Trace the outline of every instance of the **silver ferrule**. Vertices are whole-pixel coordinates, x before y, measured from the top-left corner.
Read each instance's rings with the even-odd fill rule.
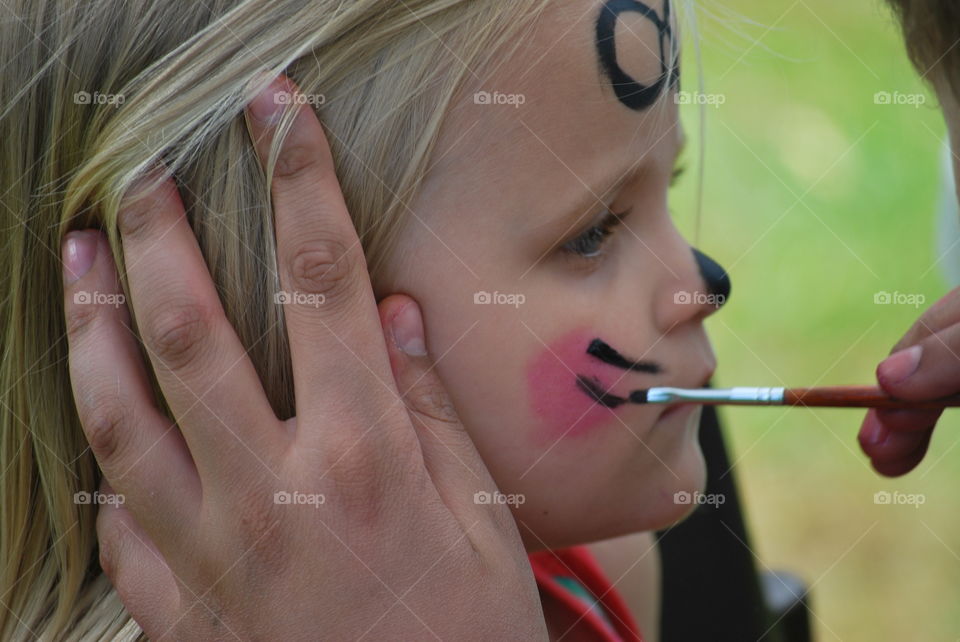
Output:
[[[660,403],[681,402],[685,401],[697,403],[717,402],[734,404],[741,403],[751,403],[782,404],[784,395],[784,387],[739,387],[724,389],[688,389],[665,387],[649,388],[647,394],[647,403]]]

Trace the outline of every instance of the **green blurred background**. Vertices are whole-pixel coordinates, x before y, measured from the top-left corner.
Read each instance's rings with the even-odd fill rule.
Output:
[[[697,16],[706,93],[724,96],[723,105],[706,107],[704,204],[697,243],[730,271],[734,287],[730,303],[707,323],[719,361],[715,386],[873,384],[875,367],[921,312],[949,289],[935,240],[944,126],[935,99],[909,64],[892,17],[880,0],[808,0],[790,3],[765,0],[698,0]],[[895,481],[876,475],[855,440],[864,412],[853,410],[729,408],[721,412],[760,566],[797,571],[811,588],[817,640],[958,640],[960,631],[960,411],[947,411],[922,465]],[[696,238],[697,165],[699,109],[684,105],[682,113],[690,141],[688,173],[675,190],[672,202],[678,224],[688,239]],[[685,34],[684,91],[696,90],[698,72],[690,30]],[[876,505],[875,492],[922,493],[923,505]],[[926,95],[924,106],[875,104],[876,92]],[[877,292],[923,294],[924,306],[875,304]]]

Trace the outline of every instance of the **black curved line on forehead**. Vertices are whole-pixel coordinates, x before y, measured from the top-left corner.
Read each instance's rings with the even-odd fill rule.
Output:
[[[596,46],[603,74],[609,79],[617,97],[626,107],[638,111],[646,109],[653,105],[660,96],[668,80],[671,88],[679,86],[679,72],[678,43],[674,37],[670,22],[670,1],[666,0],[664,6],[664,16],[662,20],[653,9],[638,0],[607,0],[601,9],[596,24]],[[658,29],[658,43],[661,74],[657,81],[650,85],[643,85],[631,77],[620,67],[617,58],[615,33],[620,14],[625,12],[636,12],[651,22]],[[665,42],[669,42],[669,50],[675,65],[668,71]]]

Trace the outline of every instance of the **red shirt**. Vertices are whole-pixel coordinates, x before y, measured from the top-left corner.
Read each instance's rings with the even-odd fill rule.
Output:
[[[642,642],[643,638],[633,617],[622,598],[604,574],[586,546],[581,545],[562,549],[535,552],[528,555],[538,587],[564,605],[573,615],[593,628],[597,635],[597,639],[607,642]]]

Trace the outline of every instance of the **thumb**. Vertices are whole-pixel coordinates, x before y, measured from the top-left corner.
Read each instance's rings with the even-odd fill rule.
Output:
[[[378,304],[391,365],[398,390],[405,404],[419,440],[427,469],[448,506],[472,500],[473,493],[492,486],[492,479],[473,442],[460,420],[451,398],[435,370],[435,363],[428,354],[421,311],[416,301],[406,295],[392,295]]]
[[[929,400],[960,393],[960,324],[954,324],[934,333],[911,346],[894,353],[878,365],[877,372],[878,383],[889,395],[908,400]]]

